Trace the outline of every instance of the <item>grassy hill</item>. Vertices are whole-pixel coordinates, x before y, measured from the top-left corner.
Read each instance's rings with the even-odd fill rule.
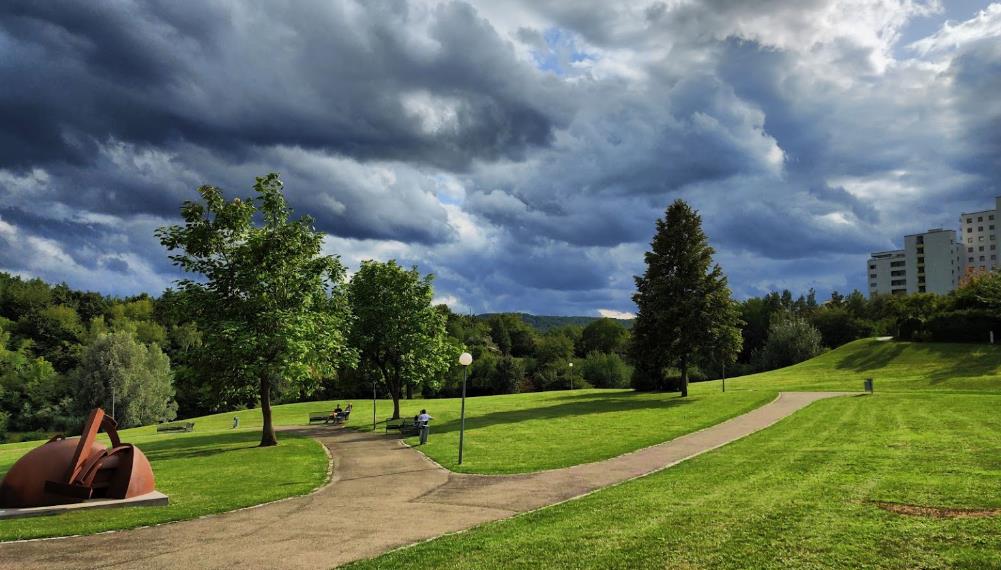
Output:
[[[559,505],[403,549],[351,567],[362,568],[423,566],[455,568],[537,568],[541,567],[604,568],[1001,568],[1001,350],[990,346],[893,343],[865,340],[850,344],[797,366],[727,381],[727,396],[750,390],[859,389],[865,376],[876,378],[876,394],[864,397],[846,397],[820,401],[760,432],[675,467]],[[697,384],[692,392],[721,388],[718,381]]]
[[[873,378],[876,391],[942,391],[1001,392],[1001,347],[992,345],[951,343],[922,343],[881,341],[873,339],[863,339],[845,345],[808,361],[789,367],[734,379],[727,382],[727,389],[767,388],[777,390],[861,390],[864,378]]]

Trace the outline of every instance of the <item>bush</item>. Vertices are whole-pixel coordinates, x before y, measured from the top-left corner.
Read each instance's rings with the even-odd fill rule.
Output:
[[[767,369],[780,368],[801,362],[822,353],[821,343],[822,339],[820,331],[803,318],[791,314],[774,320],[769,327],[769,333],[761,354],[762,364]]]
[[[588,353],[581,366],[581,375],[585,381],[597,388],[619,388],[627,386],[632,372],[630,368],[618,354],[593,351]]]
[[[939,342],[960,342],[985,343],[989,341],[990,331],[994,332],[997,341],[1001,341],[1001,318],[991,311],[984,309],[969,309],[938,313],[930,318],[925,324],[924,331],[930,339]]]
[[[7,432],[8,420],[9,416],[6,412],[0,411],[0,443],[6,442],[7,438]]]

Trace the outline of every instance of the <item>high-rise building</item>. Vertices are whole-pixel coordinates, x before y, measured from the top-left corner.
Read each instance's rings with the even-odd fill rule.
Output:
[[[872,253],[868,261],[868,279],[870,296],[877,294],[905,294],[926,292],[944,294],[956,288],[963,273],[960,245],[956,243],[956,231],[937,228],[924,233],[904,236],[904,249]]]
[[[1001,270],[998,255],[998,236],[1001,231],[1001,196],[995,199],[995,209],[961,214],[959,235],[952,230],[934,229],[924,233],[905,236],[904,249],[872,253],[867,263],[867,273],[870,296],[877,294],[904,294],[922,292],[943,294],[954,290],[959,284],[964,275],[976,272]]]
[[[971,273],[979,271],[993,271],[999,267],[997,246],[998,242],[997,236],[1000,232],[996,228],[1001,222],[1001,197],[996,197],[995,209],[961,214],[960,219],[960,234],[959,241],[962,247],[965,273]]]

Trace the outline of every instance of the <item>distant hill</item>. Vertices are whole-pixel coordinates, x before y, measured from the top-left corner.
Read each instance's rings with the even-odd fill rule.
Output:
[[[578,316],[556,316],[534,315],[526,313],[504,313],[517,315],[525,322],[540,332],[546,332],[552,329],[570,325],[586,326],[592,322],[602,317]],[[633,319],[613,319],[627,329],[631,329],[633,323]],[[477,318],[485,319],[499,313],[487,313],[476,315]]]

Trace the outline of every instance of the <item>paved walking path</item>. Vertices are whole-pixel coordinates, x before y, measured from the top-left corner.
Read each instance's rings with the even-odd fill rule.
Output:
[[[815,401],[845,393],[800,393],[783,393],[772,403],[707,429],[674,440],[603,461],[566,468],[521,475],[491,476],[450,473],[394,438],[342,429],[321,428],[299,431],[314,436],[331,450],[334,476],[329,485],[311,495],[201,519],[93,536],[0,544],[0,568],[328,568],[376,555],[391,549],[566,500],[623,481],[665,468],[764,428]]]

